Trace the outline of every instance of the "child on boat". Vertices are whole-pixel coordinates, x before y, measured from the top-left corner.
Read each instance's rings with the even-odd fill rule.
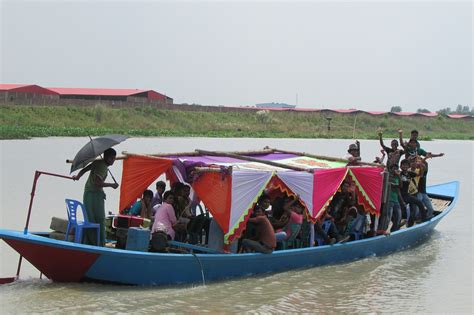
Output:
[[[390,148],[384,145],[384,143],[382,137],[382,133],[380,130],[378,134],[379,138],[379,142],[384,151],[387,153],[387,168],[390,169],[391,164],[396,164],[398,168],[400,157],[405,153],[403,149],[398,149],[398,145],[399,145],[398,141],[394,138],[391,142],[391,146]]]
[[[153,196],[153,192],[150,190],[145,190],[142,195],[142,198],[134,203],[128,210],[125,214],[128,214],[134,216],[141,216],[142,218],[146,218],[151,220],[152,212],[152,204],[151,206]]]
[[[400,223],[402,215],[401,208],[404,204],[403,200],[400,193],[400,174],[398,170],[398,165],[392,164],[389,170],[389,176],[390,190],[388,204],[386,213],[381,215],[379,226],[379,234],[384,232],[388,230],[390,222],[392,222],[391,232],[394,232],[400,229]]]
[[[424,170],[422,164],[418,163],[415,158],[412,163],[409,159],[404,159],[401,163],[401,167],[402,171],[400,175],[402,185],[401,188],[401,192],[402,198],[405,203],[411,205],[409,206],[410,214],[406,216],[408,217],[408,227],[411,227],[415,223],[416,209],[419,209],[421,212],[422,220],[426,220],[427,216],[426,208],[422,202],[416,198],[418,191],[418,186],[420,175]]]
[[[166,183],[162,181],[158,181],[155,185],[156,189],[156,192],[153,197],[151,204],[152,208],[157,205],[162,203],[163,198],[163,194],[166,188]]]

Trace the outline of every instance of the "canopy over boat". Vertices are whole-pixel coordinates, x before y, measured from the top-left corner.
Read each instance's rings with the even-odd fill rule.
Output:
[[[320,157],[307,154],[275,150],[262,151],[240,154],[221,152],[197,151],[193,153],[164,156],[127,154],[123,167],[120,202],[120,210],[128,207],[159,177],[165,173],[171,182],[179,181],[189,183],[199,198],[207,207],[225,234],[225,242],[230,243],[240,235],[246,224],[250,211],[254,206],[259,196],[267,189],[277,189],[289,195],[298,196],[305,207],[308,219],[314,222],[323,214],[343,181],[347,178],[354,183],[359,203],[370,213],[379,214],[382,196],[383,166],[367,165],[352,167],[346,166],[346,161],[334,158]]]

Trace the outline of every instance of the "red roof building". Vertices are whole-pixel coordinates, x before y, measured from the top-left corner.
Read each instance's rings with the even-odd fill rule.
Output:
[[[19,93],[41,94],[48,95],[58,95],[58,93],[49,89],[44,88],[37,85],[17,84],[0,84],[0,92]]]
[[[85,88],[47,88],[59,94],[60,98],[67,99],[77,99],[100,100],[110,100],[125,101],[132,100],[129,98],[141,98],[153,101],[160,101],[166,103],[172,103],[173,99],[166,96],[155,91],[151,90],[129,89],[107,89]]]

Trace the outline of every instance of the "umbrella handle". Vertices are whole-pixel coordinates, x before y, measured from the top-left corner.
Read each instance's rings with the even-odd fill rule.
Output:
[[[108,171],[110,175],[115,183],[116,184],[118,184],[111,171],[110,170],[109,168]]]

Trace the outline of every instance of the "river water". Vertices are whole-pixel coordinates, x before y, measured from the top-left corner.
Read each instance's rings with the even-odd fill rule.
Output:
[[[135,312],[139,313],[164,312],[209,312],[213,313],[256,312],[365,313],[442,313],[471,314],[473,310],[472,212],[473,208],[473,159],[474,141],[431,141],[422,143],[422,147],[435,153],[444,152],[446,157],[430,160],[429,185],[457,180],[461,183],[459,202],[453,211],[439,224],[430,240],[419,247],[383,257],[374,257],[351,263],[289,272],[255,278],[227,281],[199,286],[157,288],[91,284],[69,284],[53,283],[45,279],[39,279],[39,272],[24,261],[20,280],[14,283],[0,286],[1,313],[50,312],[62,313],[71,312]],[[0,228],[22,230],[25,224],[34,171],[40,170],[67,175],[70,166],[64,162],[87,142],[88,138],[40,138],[42,139],[0,141]],[[332,156],[342,156],[351,142],[347,140],[295,139],[133,138],[117,146],[117,150],[137,153],[188,152],[196,149],[233,151],[261,149],[265,146]],[[48,230],[51,216],[66,216],[64,202],[65,197],[81,200],[85,177],[78,182],[43,175],[39,180],[30,227],[31,231]],[[0,277],[14,276],[19,256],[1,241]],[[370,161],[380,154],[378,141],[361,141],[363,160]],[[118,191],[108,189],[106,205],[107,211],[115,212],[118,207]],[[121,162],[117,161],[111,169],[118,182],[121,176]]]

